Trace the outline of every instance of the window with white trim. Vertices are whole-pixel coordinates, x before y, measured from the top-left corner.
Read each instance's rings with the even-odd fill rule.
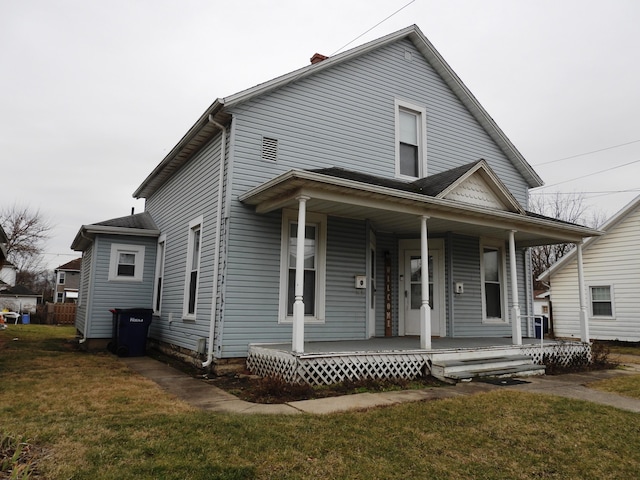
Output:
[[[143,271],[145,247],[140,245],[116,244],[111,244],[110,262],[108,278],[109,281],[132,281],[141,282],[143,279]]]
[[[60,271],[59,273],[58,271],[58,284],[62,284],[61,285],[65,284],[65,273],[64,271]]]
[[[591,313],[591,317],[603,317],[612,318],[614,315],[612,286],[608,285],[601,285],[599,286],[590,286],[589,289],[590,293]]]
[[[506,322],[508,317],[506,314],[505,302],[506,298],[504,287],[505,287],[505,258],[503,248],[499,247],[482,245],[481,248],[481,283],[482,289],[483,321],[488,322]]]
[[[202,226],[202,216],[190,222],[189,227],[189,232],[187,256],[186,269],[183,314],[184,318],[191,319],[195,319],[196,313],[198,290],[201,252]]]
[[[163,284],[164,268],[166,235],[162,235],[158,240],[157,249],[156,265],[155,276],[154,291],[153,308],[154,314],[159,314],[161,310]]]
[[[305,322],[324,322],[325,298],[326,237],[326,215],[307,213],[306,220],[304,244],[304,272],[303,299],[305,307]],[[282,228],[280,302],[279,321],[284,322],[291,322],[293,318],[293,306],[295,299],[295,277],[298,239],[297,238],[297,211],[287,210],[283,212]]]
[[[409,178],[421,178],[426,176],[426,127],[425,129],[426,110],[422,107],[399,100],[395,100],[396,130],[396,175]]]

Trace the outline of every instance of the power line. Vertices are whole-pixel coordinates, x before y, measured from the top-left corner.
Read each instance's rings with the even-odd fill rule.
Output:
[[[636,140],[634,141],[628,142],[596,150],[578,154],[554,160],[538,163],[532,166],[541,166],[562,161],[588,155],[595,153],[601,152],[628,145],[640,142],[640,140]]]
[[[617,169],[634,164],[640,162],[640,159],[639,159],[624,164],[612,167],[599,171],[573,178],[559,182],[550,185],[546,185],[539,187],[535,187],[542,189],[551,187],[588,177],[599,174],[608,172]]]
[[[551,192],[533,191],[529,192],[533,195],[605,195],[622,193],[626,193],[640,191],[640,188],[635,188],[631,189],[621,190],[599,191],[589,191],[567,192]]]
[[[394,12],[390,15],[379,22],[375,25],[364,32],[331,54],[330,57],[336,54],[368,33],[386,21],[391,18],[411,4],[415,2],[415,0],[411,0],[406,4],[399,9]]]

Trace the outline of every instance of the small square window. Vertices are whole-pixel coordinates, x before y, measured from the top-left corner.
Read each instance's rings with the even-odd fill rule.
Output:
[[[137,245],[111,244],[111,251],[109,273],[108,277],[109,281],[142,281],[143,277],[143,271],[145,247]]]

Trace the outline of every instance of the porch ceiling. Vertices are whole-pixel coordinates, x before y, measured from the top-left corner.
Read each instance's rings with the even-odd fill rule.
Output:
[[[587,237],[602,235],[596,230],[529,213],[524,214],[492,209],[480,206],[401,190],[322,174],[315,172],[291,170],[239,196],[241,202],[255,207],[257,213],[266,213],[284,208],[298,208],[298,198],[302,195],[308,197],[306,210],[333,216],[358,220],[369,220],[376,230],[401,235],[418,235],[420,227],[420,216],[429,215],[428,226],[429,235],[448,233],[506,239],[509,231],[514,230],[516,243],[518,247],[569,242],[578,242]]]

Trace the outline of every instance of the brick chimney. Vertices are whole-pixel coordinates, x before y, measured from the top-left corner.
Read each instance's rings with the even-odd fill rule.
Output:
[[[315,64],[320,62],[330,57],[328,57],[319,53],[315,53],[311,58],[310,60],[311,64]]]

